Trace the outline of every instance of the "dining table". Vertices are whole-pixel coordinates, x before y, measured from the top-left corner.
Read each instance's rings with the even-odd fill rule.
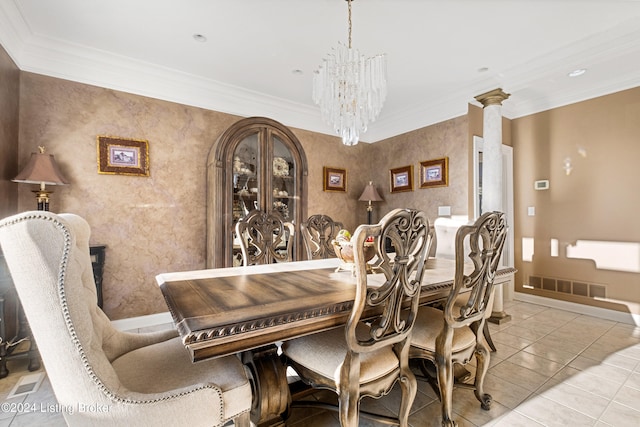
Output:
[[[338,258],[259,265],[163,273],[155,276],[183,343],[193,362],[237,353],[247,368],[254,393],[251,418],[257,426],[283,426],[291,403],[291,393],[286,364],[279,352],[280,342],[344,325],[353,307],[356,279],[352,270],[345,267]],[[446,299],[452,286],[455,273],[455,261],[451,259],[428,258],[421,288],[420,304],[430,304]],[[515,269],[511,267],[499,267],[493,284],[499,285],[513,280]],[[384,283],[384,274],[368,274],[368,287]]]

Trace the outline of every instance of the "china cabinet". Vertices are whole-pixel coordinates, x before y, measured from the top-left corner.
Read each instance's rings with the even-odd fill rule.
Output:
[[[293,133],[285,126],[274,120],[261,117],[254,117],[241,120],[225,131],[211,148],[207,164],[207,268],[240,265],[242,255],[233,231],[236,223],[253,209],[278,212],[284,221],[291,222],[297,229],[306,216],[306,194],[307,162],[302,146]],[[300,233],[293,234],[293,260],[302,259],[303,249]]]

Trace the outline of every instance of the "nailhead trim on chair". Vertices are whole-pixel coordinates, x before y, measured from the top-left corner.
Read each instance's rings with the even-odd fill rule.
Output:
[[[92,380],[107,397],[119,403],[134,404],[150,404],[170,400],[177,397],[181,397],[203,389],[209,388],[215,391],[219,395],[221,404],[220,413],[224,414],[224,408],[221,389],[212,385],[204,385],[170,396],[158,399],[139,400],[118,396],[108,389],[93,370],[87,359],[86,354],[77,336],[68,308],[64,285],[71,246],[71,234],[66,226],[56,219],[39,214],[27,215],[5,224],[5,226],[19,223],[26,220],[37,219],[52,221],[54,225],[62,231],[64,236],[64,247],[62,260],[60,266],[58,281],[58,292],[63,311],[64,319],[73,342],[81,356],[84,367]]]

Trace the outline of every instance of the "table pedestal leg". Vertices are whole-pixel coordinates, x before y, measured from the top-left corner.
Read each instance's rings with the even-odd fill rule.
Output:
[[[253,400],[251,414],[251,422],[260,427],[284,427],[291,402],[291,398],[286,373],[286,367],[277,353],[278,348],[274,345],[249,351],[242,352],[242,361],[249,371],[250,380],[252,384]]]

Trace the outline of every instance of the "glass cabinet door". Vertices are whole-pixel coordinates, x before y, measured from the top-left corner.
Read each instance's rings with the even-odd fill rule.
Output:
[[[233,222],[233,226],[240,219],[245,217],[251,209],[260,209],[259,203],[260,179],[260,170],[258,144],[259,133],[255,133],[244,138],[238,145],[233,154],[232,172],[233,194],[233,204],[232,208]]]
[[[235,224],[253,209],[269,212],[276,211],[284,221],[293,223],[295,230],[293,237],[293,260],[301,260],[303,255],[303,244],[298,229],[306,214],[306,202],[305,197],[307,166],[302,146],[290,130],[278,122],[265,118],[251,118],[242,120],[232,126],[219,138],[210,151],[207,170],[207,268],[234,266],[242,262],[239,244],[234,235]]]
[[[296,201],[296,185],[295,162],[291,152],[283,142],[276,136],[273,139],[274,147],[272,165],[272,180],[271,184],[272,192],[272,209],[280,213],[284,220],[291,222],[296,216],[294,199]]]

